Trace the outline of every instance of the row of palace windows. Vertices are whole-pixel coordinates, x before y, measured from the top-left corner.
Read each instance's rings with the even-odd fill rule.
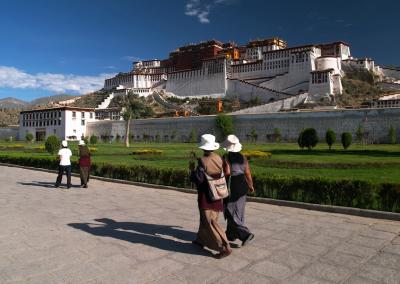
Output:
[[[22,123],[24,127],[35,127],[52,126],[61,125],[61,119],[57,119],[55,120],[37,121],[23,121],[23,123]]]
[[[285,68],[289,67],[289,60],[287,59],[288,60],[283,60],[268,62],[264,63],[264,69],[268,69],[266,70],[273,69]]]
[[[73,111],[72,114],[72,118],[75,119],[76,119],[77,115],[77,112]],[[85,112],[81,112],[81,118],[84,119],[85,119],[86,115],[85,115],[86,113]],[[94,118],[93,117],[93,113],[91,111],[89,114],[90,119]]]
[[[265,59],[269,60],[274,59],[289,57],[289,50],[283,50],[285,51],[281,51],[266,53],[265,55]]]
[[[315,73],[313,74],[312,75],[312,83],[315,84],[326,83],[328,80],[328,73]]]
[[[292,54],[291,62],[293,63],[306,62],[308,61],[308,54],[309,53],[304,52],[300,53]]]
[[[51,111],[47,112],[42,112],[26,113],[22,115],[22,119],[25,120],[29,120],[46,119],[50,119],[54,118],[61,117],[61,111]]]

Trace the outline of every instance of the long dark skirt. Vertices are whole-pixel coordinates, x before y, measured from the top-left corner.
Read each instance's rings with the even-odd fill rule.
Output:
[[[226,234],[229,241],[233,241],[237,239],[242,241],[246,240],[251,233],[249,229],[245,225],[245,216],[246,194],[243,195],[243,192],[247,192],[247,185],[244,176],[234,177],[233,176],[231,186],[231,196],[225,200],[225,206],[224,215],[227,221],[227,227]],[[246,190],[246,191],[243,190],[243,186]],[[238,191],[241,194],[237,194]]]

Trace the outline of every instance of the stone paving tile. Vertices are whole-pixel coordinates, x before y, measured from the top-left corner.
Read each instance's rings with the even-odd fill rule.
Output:
[[[308,267],[301,271],[301,274],[308,276],[313,278],[326,280],[334,282],[338,282],[345,279],[347,274],[348,274],[352,271],[350,269],[340,266],[328,264],[326,263],[317,262],[312,264]]]
[[[193,265],[188,265],[190,266],[185,266],[185,268],[172,274],[182,281],[185,281],[185,283],[214,283],[220,279],[229,276],[230,273],[226,271],[213,266]]]
[[[298,270],[311,263],[314,259],[313,257],[298,253],[288,250],[283,250],[279,251],[276,251],[278,252],[272,254],[268,259],[276,263],[287,266],[293,271]]]
[[[361,270],[354,274],[357,276],[365,278],[382,283],[395,284],[396,284],[400,283],[400,271],[399,269],[395,270],[374,265],[369,264],[362,266]]]
[[[370,257],[376,254],[378,252],[374,249],[368,248],[367,247],[349,243],[343,243],[345,244],[341,244],[336,247],[335,246],[335,250],[340,252],[348,254],[366,258],[366,257]]]
[[[335,283],[330,281],[312,278],[307,276],[297,274],[293,276],[281,282],[281,283],[294,284],[330,284]]]
[[[343,283],[350,284],[378,284],[382,282],[380,282],[374,281],[374,280],[358,276],[352,276],[352,277],[348,279]]]
[[[349,239],[348,242],[349,243],[367,247],[377,249],[383,246],[387,241],[388,240],[372,238],[360,235],[356,235]]]
[[[253,271],[257,273],[262,274],[268,277],[279,280],[282,280],[289,277],[292,273],[291,269],[284,265],[279,264],[268,260],[264,260],[264,261],[259,262],[249,267],[249,270]]]
[[[392,253],[395,254],[400,255],[400,244],[391,244],[389,245],[384,248],[383,249],[384,252]]]
[[[214,282],[215,283],[228,283],[249,284],[270,284],[277,283],[277,281],[271,278],[268,278],[262,275],[252,272],[253,273],[247,272],[239,272],[241,273],[232,274]]]
[[[338,265],[354,269],[358,267],[362,264],[362,262],[366,261],[366,258],[358,256],[348,254],[336,250],[332,250],[327,253],[320,258],[319,259],[320,262],[329,263],[329,264]]]
[[[348,283],[398,283],[400,267],[400,222],[381,220],[248,202],[246,210],[247,224],[257,237],[248,246],[235,248],[231,257],[218,260],[213,258],[210,251],[197,248],[191,244],[198,227],[198,211],[195,195],[172,191],[109,183],[92,180],[87,191],[75,187],[71,190],[22,185],[36,181],[53,183],[56,175],[46,173],[0,166],[0,283],[89,283],[93,284],[114,283],[332,283],[344,281]],[[221,213],[220,224],[226,227]],[[79,179],[73,178],[73,183],[78,183]]]
[[[367,262],[368,264],[389,268],[396,270],[400,270],[400,255],[389,253],[382,252],[384,253],[380,253],[372,258]]]

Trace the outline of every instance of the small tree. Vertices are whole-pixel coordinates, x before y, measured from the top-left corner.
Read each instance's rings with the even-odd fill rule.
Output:
[[[125,121],[125,143],[126,147],[130,146],[129,140],[130,134],[130,122],[135,119],[142,118],[151,117],[154,113],[152,108],[147,106],[146,105],[142,98],[130,91],[124,98],[123,102],[125,111],[123,113],[123,118]]]
[[[96,137],[93,133],[90,137],[90,141],[89,141],[91,145],[97,144],[98,140],[97,135]]]
[[[48,137],[45,142],[45,148],[47,152],[53,155],[59,150],[60,146],[60,141],[58,137],[53,135],[52,135]]]
[[[392,144],[396,144],[397,142],[397,133],[396,128],[394,128],[391,124],[389,131],[389,136],[391,145]]]
[[[170,136],[171,140],[173,141],[176,137],[176,130],[173,130]]]
[[[281,140],[281,133],[279,128],[274,128],[274,138],[275,142],[280,142]]]
[[[359,125],[356,131],[356,138],[359,143],[362,143],[363,142],[364,132],[364,128],[360,125]]]
[[[189,142],[192,143],[196,143],[197,141],[197,134],[195,129],[192,129],[189,136]]]
[[[346,149],[351,145],[352,141],[352,136],[350,132],[344,132],[343,134],[342,132],[341,141],[344,149]]]
[[[305,145],[303,143],[303,138],[304,128],[299,134],[297,141],[298,144],[301,149],[304,149]]]
[[[82,139],[85,143],[87,146],[89,143],[89,137],[85,136],[87,137],[83,137]]]
[[[33,134],[29,132],[27,133],[26,134],[25,138],[27,142],[32,142],[34,138]]]
[[[223,136],[223,138],[227,137],[228,135],[233,134],[234,130],[234,126],[232,117],[228,115],[222,114],[218,114],[216,118],[216,122],[219,129],[220,129]]]
[[[253,142],[257,142],[258,136],[258,135],[255,129],[252,129],[250,133],[250,134],[252,141]]]
[[[328,129],[326,133],[326,143],[328,144],[329,148],[330,151],[332,146],[336,141],[336,134],[332,129]]]
[[[310,150],[316,146],[318,142],[318,136],[316,130],[313,128],[308,128],[304,130],[302,136],[302,145],[303,145],[309,149],[307,150]]]

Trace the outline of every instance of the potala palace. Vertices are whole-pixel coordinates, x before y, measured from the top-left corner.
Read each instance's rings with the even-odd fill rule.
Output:
[[[199,133],[215,133],[213,117],[198,116],[195,110],[187,105],[190,100],[185,100],[184,107],[171,104],[171,98],[223,98],[233,102],[250,102],[255,99],[259,102],[256,106],[240,108],[231,112],[238,126],[237,134],[240,139],[245,139],[251,130],[264,133],[263,140],[272,133],[274,128],[281,129],[286,140],[295,140],[300,130],[307,127],[313,127],[323,136],[327,128],[331,128],[338,132],[348,131],[354,133],[361,125],[369,134],[370,142],[387,141],[387,131],[392,125],[400,130],[400,69],[378,66],[369,58],[357,58],[352,56],[349,45],[341,41],[324,44],[316,44],[288,47],[286,41],[276,38],[250,41],[246,46],[238,46],[232,43],[224,43],[214,40],[180,47],[170,53],[168,58],[163,60],[157,59],[133,62],[132,70],[105,80],[100,100],[89,106],[79,103],[76,99],[66,102],[60,102],[56,107],[23,111],[20,115],[20,123],[17,136],[23,139],[27,133],[32,133],[37,140],[42,140],[51,135],[57,135],[63,139],[74,140],[91,135],[116,137],[125,135],[125,124],[121,115],[123,110],[112,103],[116,97],[126,94],[130,91],[141,96],[154,101],[173,112],[184,109],[185,117],[166,117],[137,120],[131,125],[134,139],[140,141],[148,137],[172,137],[177,141],[187,142],[190,131],[195,130]],[[350,110],[343,108],[336,108],[336,100],[346,89],[342,85],[348,75],[361,71],[373,76],[374,85],[378,82],[377,86],[383,90],[382,94],[365,108]],[[328,102],[329,107],[298,112],[289,112],[302,105],[316,105]],[[385,97],[385,90],[392,90]]]
[[[119,73],[115,77],[105,80],[104,88],[109,91],[116,90],[130,90],[142,96],[160,92],[168,96],[187,97],[218,97],[237,98],[241,100],[247,100],[257,97],[264,103],[290,98],[306,93],[308,100],[334,99],[334,96],[342,94],[342,89],[341,79],[348,70],[362,69],[371,71],[380,78],[390,82],[400,81],[400,70],[380,67],[374,64],[373,60],[369,58],[356,58],[351,55],[350,47],[347,43],[340,41],[324,44],[313,44],[301,46],[288,47],[286,41],[277,38],[250,41],[246,46],[238,46],[232,43],[225,43],[215,40],[180,47],[170,53],[168,59],[160,60],[151,60],[134,62],[132,71],[125,73]]]

